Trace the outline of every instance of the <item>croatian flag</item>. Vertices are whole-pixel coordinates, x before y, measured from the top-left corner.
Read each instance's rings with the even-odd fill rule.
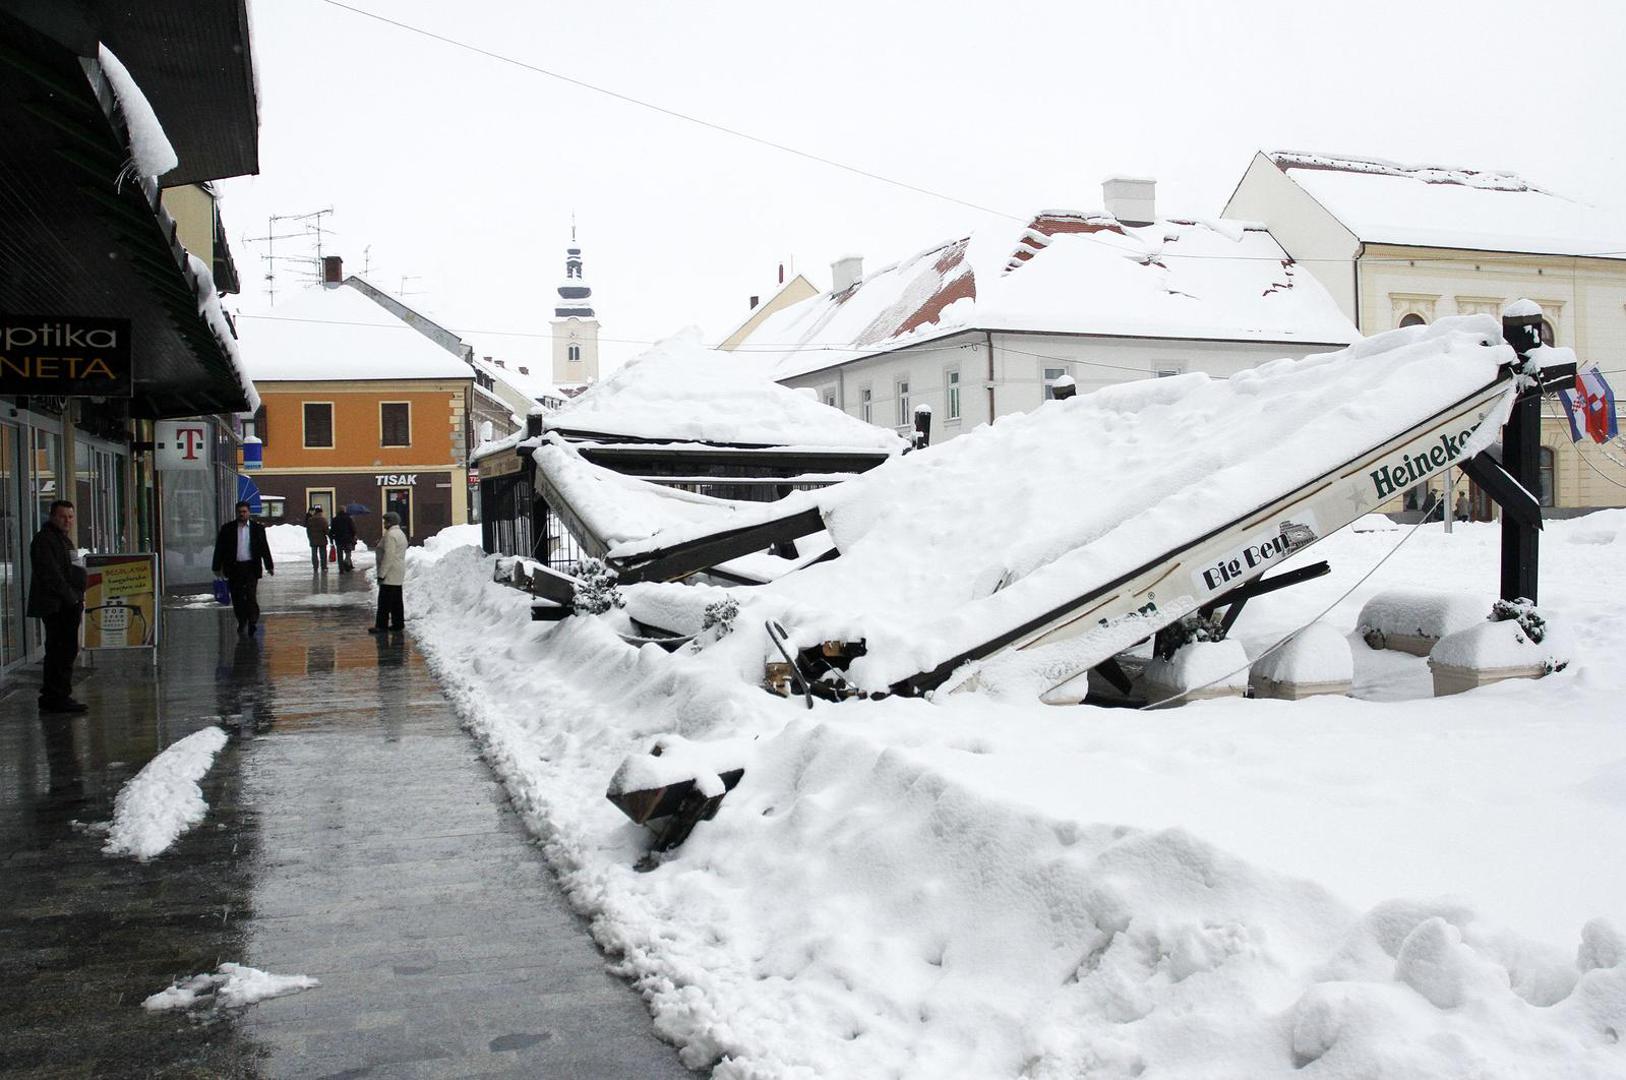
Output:
[[[1580,441],[1584,433],[1600,445],[1616,437],[1618,433],[1614,395],[1609,385],[1597,368],[1593,367],[1577,373],[1574,388],[1570,390],[1559,389],[1558,393],[1565,408],[1574,443]]]

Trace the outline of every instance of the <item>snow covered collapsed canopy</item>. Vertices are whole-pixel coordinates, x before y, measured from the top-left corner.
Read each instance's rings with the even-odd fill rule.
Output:
[[[876,688],[935,666],[1220,527],[1344,465],[1497,381],[1500,366],[1515,359],[1494,317],[1473,315],[1380,335],[1338,352],[1270,363],[1220,380],[1199,373],[1123,384],[1012,416],[938,446],[903,457],[839,486],[799,497],[818,506],[842,556],[750,592],[752,603],[772,604],[803,645],[834,637],[867,640],[869,653],[852,667],[865,686]],[[1191,587],[1185,573],[1171,576],[1157,603],[1169,608]]]
[[[857,356],[917,343],[967,329],[1125,335],[1164,338],[1347,344],[1359,335],[1315,277],[1297,267],[1266,230],[1236,222],[1159,221],[1145,226],[1129,226],[1107,215],[1045,211],[1026,222],[994,224],[873,273],[851,288],[810,298],[767,317],[739,346],[780,379],[825,368]]]
[[[702,347],[697,331],[687,331],[662,342],[620,368],[547,418],[547,429],[644,440],[761,446],[901,452],[905,443],[890,430],[878,428],[773,382],[767,369],[751,359]]]

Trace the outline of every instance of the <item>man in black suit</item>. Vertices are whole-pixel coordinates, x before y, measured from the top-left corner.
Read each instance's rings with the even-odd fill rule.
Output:
[[[264,525],[251,519],[249,504],[245,500],[236,503],[236,518],[224,524],[218,533],[212,563],[213,572],[227,580],[240,635],[254,633],[260,614],[257,598],[257,589],[262,563],[265,574],[275,574]]]

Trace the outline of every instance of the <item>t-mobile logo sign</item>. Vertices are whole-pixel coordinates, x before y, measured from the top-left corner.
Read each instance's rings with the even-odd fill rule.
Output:
[[[160,421],[155,424],[155,455],[158,468],[168,470],[207,469],[210,465],[208,426],[200,421]]]

